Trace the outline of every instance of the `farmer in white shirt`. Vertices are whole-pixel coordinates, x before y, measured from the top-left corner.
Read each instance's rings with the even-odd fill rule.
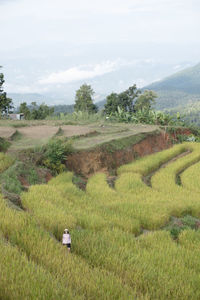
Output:
[[[68,229],[65,229],[63,234],[62,243],[65,247],[66,245],[68,250],[70,253],[71,247],[71,237]]]

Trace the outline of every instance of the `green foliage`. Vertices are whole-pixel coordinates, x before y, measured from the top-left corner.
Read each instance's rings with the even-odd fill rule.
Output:
[[[4,92],[3,87],[4,82],[5,82],[3,73],[0,73],[0,114],[3,115],[1,114],[5,114],[7,115],[13,107],[12,99],[8,98],[6,93]],[[1,65],[0,67],[1,69]]]
[[[167,112],[172,115],[176,113],[180,115],[180,120],[185,123],[189,125],[186,126],[191,126],[191,125],[195,126],[200,127],[200,100],[199,102],[200,97],[199,95],[199,98],[193,101],[190,101],[184,105],[182,104],[179,106],[174,107],[170,109],[166,109],[166,113]]]
[[[19,179],[18,178],[17,174],[12,172],[12,169],[11,172],[8,172],[2,176],[2,180],[4,189],[8,192],[11,193],[16,194],[20,194],[22,192],[23,188],[23,187]]]
[[[55,135],[56,136],[62,136],[63,134],[63,130],[60,126],[58,130]]]
[[[17,141],[21,139],[22,137],[22,135],[17,129],[12,135],[10,138],[10,140],[15,141]]]
[[[158,96],[152,91],[145,90],[141,95],[141,91],[137,89],[136,85],[134,85],[130,87],[125,91],[119,94],[115,93],[110,94],[106,99],[107,100],[105,106],[104,105],[104,110],[107,115],[111,115],[119,112],[119,110],[124,111],[122,112],[127,113],[131,114],[135,112],[141,111],[145,113],[149,112],[152,106],[155,102],[155,98]]]
[[[22,102],[24,103],[21,103],[19,108],[19,112],[24,114],[24,118],[27,120],[31,119],[31,113],[28,107],[26,102]]]
[[[31,106],[27,106],[27,103],[25,102],[20,104],[19,112],[24,114],[26,120],[42,120],[46,118],[47,116],[51,116],[54,112],[54,108],[49,107],[46,105],[44,103],[38,106],[36,103],[37,102],[33,102],[32,101]]]
[[[191,134],[192,135],[181,134],[177,134],[176,137],[177,141],[181,143],[186,142],[199,142],[200,140],[200,138],[199,137],[195,137],[195,136]]]
[[[157,98],[157,94],[155,92],[146,90],[136,99],[134,106],[134,110],[136,111],[140,111],[149,112],[154,104],[155,104],[155,99]]]
[[[11,123],[10,126],[16,128],[28,127],[29,125],[29,124],[22,121],[18,122],[17,120],[17,123]]]
[[[67,158],[67,155],[71,154],[73,152],[72,141],[63,141],[62,139],[54,138],[50,140],[46,146],[44,146],[44,156],[43,163],[46,167],[50,169],[56,174],[58,174],[64,171],[65,167],[65,162]]]
[[[0,153],[0,173],[5,171],[8,168],[14,163],[14,159],[10,156],[1,152]]]
[[[196,225],[199,220],[195,218],[190,215],[187,215],[185,216],[181,219],[183,224],[184,225],[190,227],[192,229],[196,229],[197,227]]]
[[[145,124],[166,125],[172,125],[176,124],[176,120],[171,116],[162,112],[149,110],[139,110],[134,113],[126,112],[119,107],[118,106],[118,111],[114,113],[113,113],[109,116],[109,120],[112,121],[130,123],[140,124],[141,123]]]
[[[74,108],[76,112],[82,111],[80,112],[96,113],[97,111],[97,107],[93,102],[92,96],[94,95],[94,92],[90,85],[84,84],[76,91],[75,103]]]
[[[163,228],[166,229],[164,230],[170,231],[171,236],[175,239],[178,239],[180,234],[183,230],[186,230],[191,229],[196,230],[198,229],[197,224],[199,224],[200,220],[190,215],[187,215],[181,218],[171,218],[171,220],[169,224]]]
[[[152,133],[139,133],[141,134],[134,135],[127,137],[122,138],[113,140],[103,144],[99,146],[100,149],[107,152],[113,153],[120,150],[126,149],[131,146],[140,142],[148,136],[150,136]],[[154,133],[153,134],[156,134],[156,130]],[[135,155],[137,155],[136,152]]]
[[[81,189],[85,189],[87,181],[88,180],[83,179],[82,177],[78,175],[74,175],[72,179],[72,181],[77,187]]]
[[[20,194],[22,192],[23,188],[23,187],[19,178],[21,177],[25,179],[29,185],[33,185],[39,183],[39,178],[36,169],[32,166],[19,161],[5,171],[1,176],[1,181],[5,190],[10,193],[16,194]]]
[[[66,114],[62,113],[60,115],[48,117],[48,119],[53,120],[59,120],[63,121],[62,124],[63,125],[68,125],[83,124],[87,124],[97,122],[105,119],[105,116],[101,113],[103,112],[93,113],[92,114],[88,112],[79,111],[71,114],[69,113]]]
[[[111,94],[107,96],[106,100],[106,104],[104,106],[104,110],[107,115],[112,115],[110,114],[114,113],[118,111],[119,104],[119,100],[118,95],[117,93],[111,93]]]
[[[1,137],[0,138],[0,152],[6,152],[10,145],[10,142],[9,142],[5,139]]]
[[[141,94],[141,91],[137,89],[136,85],[134,85],[130,87],[125,91],[119,94],[113,93],[108,96],[107,96],[106,100],[107,100],[105,105],[104,106],[104,110],[107,115],[109,115],[118,111],[120,109],[119,108],[125,112],[129,112],[130,113],[134,112],[134,102],[137,97]]]

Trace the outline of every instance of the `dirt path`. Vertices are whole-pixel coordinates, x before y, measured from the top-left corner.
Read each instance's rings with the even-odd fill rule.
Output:
[[[5,138],[10,138],[14,133],[16,130],[15,128],[9,127],[0,127],[0,137]]]

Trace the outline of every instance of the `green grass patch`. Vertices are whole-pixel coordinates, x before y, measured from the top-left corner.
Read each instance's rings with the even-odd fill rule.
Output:
[[[147,135],[146,133],[142,133],[140,134],[131,136],[119,139],[113,140],[110,142],[104,143],[104,144],[100,146],[101,150],[108,152],[112,152],[110,153],[120,150],[122,150],[131,146],[138,143],[147,137]]]
[[[63,136],[64,132],[62,128],[60,126],[58,130],[55,135],[56,136]]]
[[[188,229],[198,230],[200,225],[200,220],[190,215],[187,215],[181,218],[171,217],[169,224],[162,229],[169,231],[173,239],[178,239],[180,233],[184,230],[190,230]]]
[[[16,163],[9,168],[3,173],[2,173],[0,178],[1,182],[2,183],[5,190],[10,193],[17,194],[19,195],[24,189],[22,184],[20,178],[22,178],[26,181],[28,185],[32,185],[36,184],[40,182],[39,177],[36,170],[33,166],[25,164],[25,163],[17,161]]]
[[[29,126],[29,124],[27,123],[14,123],[10,125],[15,128],[20,128]]]
[[[0,138],[0,152],[6,152],[10,145],[10,142],[5,139],[1,137]]]
[[[11,135],[10,140],[13,141],[17,141],[21,140],[21,139],[23,135],[17,130]]]
[[[81,137],[75,140],[73,144],[74,148],[78,150],[91,150],[99,148],[104,149],[108,149],[108,151],[113,152],[117,150],[121,150],[135,144],[139,142],[143,139],[149,134],[155,135],[161,131],[155,126],[127,126],[121,125],[123,126],[108,126],[95,128],[98,134],[91,136],[85,137]]]
[[[65,166],[65,162],[67,158],[67,155],[71,154],[74,150],[73,149],[72,142],[70,139],[66,141],[66,139],[57,138],[53,138],[49,140],[48,144],[47,144],[41,149],[43,154],[42,163],[46,168],[50,169],[53,173],[54,174],[58,174],[64,171],[66,167]]]
[[[85,190],[87,182],[87,180],[82,177],[78,175],[74,175],[72,179],[73,184],[74,184],[80,189]]]

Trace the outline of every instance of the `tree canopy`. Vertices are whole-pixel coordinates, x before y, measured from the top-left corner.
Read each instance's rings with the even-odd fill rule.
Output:
[[[5,82],[3,73],[0,73],[0,112],[1,116],[3,114],[8,114],[9,112],[13,107],[12,99],[7,97],[6,91],[5,93],[3,87],[4,82]],[[1,65],[0,67],[1,69]]]
[[[36,102],[32,102],[30,106],[28,106],[26,102],[22,102],[24,103],[21,103],[19,108],[19,112],[24,114],[25,119],[41,120],[46,118],[48,116],[53,114],[54,112],[54,108],[52,107],[50,107],[43,103],[42,104],[38,106]]]
[[[134,106],[135,111],[140,111],[138,110],[145,111],[149,111],[155,103],[155,99],[157,98],[157,94],[153,91],[149,90],[145,90],[144,93],[139,96],[136,100]]]
[[[81,111],[87,112],[90,113],[94,113],[98,111],[97,107],[93,102],[92,96],[94,95],[94,92],[90,85],[84,84],[76,91],[74,110],[75,109],[76,112]]]
[[[140,92],[142,91],[138,89],[137,88],[135,84],[134,85],[130,87],[126,90],[123,92],[118,94],[116,93],[111,93],[106,99],[107,101],[104,107],[105,114],[109,114],[109,115],[113,113],[118,112],[118,108],[125,112],[133,113],[140,110],[144,111],[150,110],[152,106],[155,102],[155,98],[158,96],[152,91],[144,91],[144,93]]]

